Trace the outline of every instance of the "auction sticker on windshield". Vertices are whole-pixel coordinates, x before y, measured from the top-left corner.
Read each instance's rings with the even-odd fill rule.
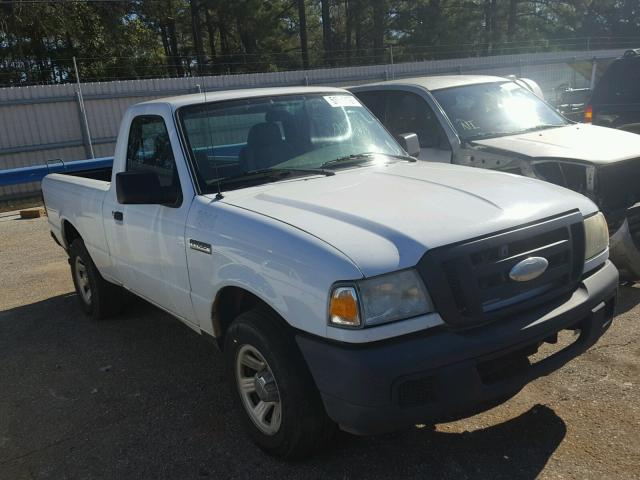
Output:
[[[323,98],[333,107],[341,107],[362,106],[359,102],[355,97],[348,95],[334,95],[332,96],[324,96]]]

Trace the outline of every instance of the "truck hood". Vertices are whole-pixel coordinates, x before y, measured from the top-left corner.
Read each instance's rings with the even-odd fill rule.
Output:
[[[330,244],[350,258],[366,277],[413,266],[428,249],[492,233],[576,209],[586,215],[598,210],[592,202],[581,195],[545,182],[500,172],[444,164],[394,162],[339,171],[335,176],[299,178],[225,193],[223,202],[270,217],[304,231]]]
[[[587,124],[577,124],[533,132],[474,141],[470,144],[477,146],[482,146],[515,153],[533,158],[551,158],[584,161],[599,165],[612,163],[640,157],[640,135],[619,130]]]

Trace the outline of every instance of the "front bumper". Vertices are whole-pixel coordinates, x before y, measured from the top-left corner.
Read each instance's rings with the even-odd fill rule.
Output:
[[[338,344],[301,334],[296,339],[320,392],[328,415],[345,430],[359,434],[374,434],[398,429],[420,423],[437,423],[465,417],[496,406],[514,395],[529,382],[554,371],[593,345],[607,329],[613,317],[619,272],[608,260],[605,265],[585,279],[571,295],[518,316],[466,331],[456,331],[443,328],[433,328],[422,333],[365,345]],[[531,366],[527,358],[541,343],[563,329],[580,329],[576,342]]]
[[[623,279],[632,280],[640,280],[640,251],[636,245],[630,231],[628,219],[626,217],[619,229],[610,237],[610,258],[620,270],[620,274]]]

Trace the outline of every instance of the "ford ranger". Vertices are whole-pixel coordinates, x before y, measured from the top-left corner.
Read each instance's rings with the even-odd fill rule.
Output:
[[[606,217],[611,234],[611,257],[626,281],[640,281],[640,136],[627,132],[586,124],[576,124],[566,119],[518,80],[478,75],[454,75],[411,78],[355,87],[351,89],[393,134],[417,132],[421,144],[420,159],[505,171],[552,182],[586,195],[597,204]]]
[[[361,435],[464,417],[506,401],[531,380],[552,372],[596,343],[612,322],[619,273],[608,259],[608,227],[594,203],[584,196],[546,182],[487,170],[415,161],[416,135],[393,138],[356,98],[342,89],[298,87],[206,93],[152,101],[131,106],[122,120],[112,168],[47,175],[42,184],[52,236],[67,252],[80,306],[96,320],[119,312],[126,290],[149,301],[221,346],[243,419],[254,442],[272,454],[288,458],[306,455],[327,440],[336,427]],[[532,357],[543,343],[553,344],[563,329],[577,333],[570,342],[541,359]]]

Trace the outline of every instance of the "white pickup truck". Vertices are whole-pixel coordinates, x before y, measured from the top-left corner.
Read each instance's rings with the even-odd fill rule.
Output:
[[[596,342],[612,322],[619,273],[608,259],[608,231],[602,215],[587,197],[545,182],[503,173],[415,161],[416,135],[400,137],[404,149],[352,95],[341,89],[304,87],[219,92],[156,100],[131,106],[122,119],[112,170],[47,175],[42,185],[53,238],[68,252],[71,271],[81,305],[88,314],[99,319],[120,310],[125,289],[162,308],[199,333],[213,337],[224,352],[245,422],[254,441],[267,452],[287,458],[304,455],[327,439],[336,426],[353,433],[368,434],[460,418],[503,402],[532,380],[552,372]],[[544,342],[553,343],[562,329],[578,332],[573,342],[535,363],[530,358]]]
[[[356,87],[350,89],[384,124],[392,134],[412,132],[417,133],[421,144],[420,159],[503,171],[545,180],[582,193],[594,201],[605,215],[611,234],[611,258],[626,280],[640,282],[640,136],[632,133],[588,124],[576,124],[568,120],[531,91],[536,91],[535,84],[527,80],[478,75],[454,75],[402,79]]]

